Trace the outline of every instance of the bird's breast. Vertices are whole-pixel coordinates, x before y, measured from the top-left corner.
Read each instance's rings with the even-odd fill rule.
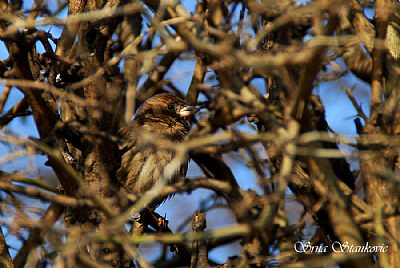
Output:
[[[179,175],[185,173],[187,169],[187,159],[180,161],[174,161],[174,152],[170,151],[159,151],[153,148],[145,148],[140,151],[130,150],[125,153],[122,157],[120,173],[126,173],[118,175],[120,180],[133,194],[141,194],[150,189],[156,182],[164,177],[167,179],[167,183],[176,181],[178,179]]]

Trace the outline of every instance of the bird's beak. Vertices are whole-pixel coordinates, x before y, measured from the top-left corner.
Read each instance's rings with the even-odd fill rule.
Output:
[[[183,107],[183,108],[179,110],[179,116],[182,117],[188,117],[192,115],[197,112],[197,109],[195,107],[191,106],[187,106]]]

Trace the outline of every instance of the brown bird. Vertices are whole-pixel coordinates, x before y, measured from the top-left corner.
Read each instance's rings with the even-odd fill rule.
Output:
[[[175,153],[173,150],[160,150],[155,146],[143,145],[144,140],[154,138],[159,141],[165,140],[175,142],[182,142],[192,126],[188,118],[195,112],[194,107],[187,105],[183,100],[171,93],[164,93],[153,96],[149,99],[137,110],[135,118],[127,125],[120,128],[119,135],[122,141],[119,147],[122,153],[121,166],[117,172],[117,178],[128,190],[134,194],[142,194],[148,190],[159,180],[163,177],[166,167],[174,159]],[[170,182],[176,182],[179,178],[183,178],[186,174],[188,166],[188,159],[186,156],[178,165],[171,178],[165,178]]]

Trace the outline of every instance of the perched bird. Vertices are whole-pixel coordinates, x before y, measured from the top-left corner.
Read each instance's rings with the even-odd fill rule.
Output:
[[[182,142],[192,126],[191,125],[189,118],[195,111],[194,107],[187,105],[183,100],[171,93],[162,93],[154,96],[147,100],[137,111],[134,120],[119,129],[119,135],[122,141],[119,148],[122,153],[121,161],[121,165],[117,173],[117,178],[128,190],[134,194],[142,194],[153,186],[157,181],[161,179],[167,166],[172,162],[176,153],[172,150],[161,150],[155,146],[144,145],[143,141],[150,138],[154,138],[159,141],[165,140],[171,142]],[[171,178],[166,178],[170,182],[174,182],[186,175],[188,164],[188,159],[186,155],[179,164]]]

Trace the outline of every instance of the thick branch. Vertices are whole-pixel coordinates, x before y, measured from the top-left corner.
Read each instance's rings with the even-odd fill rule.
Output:
[[[192,244],[192,250],[191,263],[190,268],[203,268],[209,267],[208,262],[208,255],[206,242],[203,240],[199,240],[197,241],[193,241]],[[197,210],[193,216],[192,225],[192,229],[194,233],[203,233],[205,228],[206,228],[206,214],[198,211]]]

